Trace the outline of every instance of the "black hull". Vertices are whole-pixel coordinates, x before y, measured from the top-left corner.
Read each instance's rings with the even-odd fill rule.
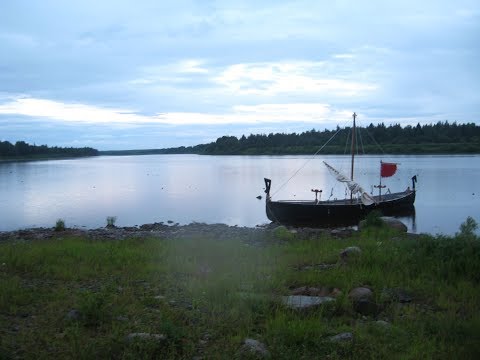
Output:
[[[370,212],[374,210],[378,210],[385,215],[409,215],[414,213],[415,191],[405,191],[405,192],[383,195],[381,199],[374,197],[377,203],[369,206],[366,206],[354,200],[353,204],[350,200],[318,201],[318,203],[314,201],[271,201],[267,196],[266,207],[267,216],[271,221],[287,225],[308,226],[352,225],[356,224]]]

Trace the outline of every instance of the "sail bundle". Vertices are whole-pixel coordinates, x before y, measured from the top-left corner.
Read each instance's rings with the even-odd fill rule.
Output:
[[[340,172],[324,161],[325,165],[333,176],[340,182],[345,183],[349,190],[354,194],[360,194],[362,203],[367,206],[376,203],[372,196],[367,193],[360,185]]]

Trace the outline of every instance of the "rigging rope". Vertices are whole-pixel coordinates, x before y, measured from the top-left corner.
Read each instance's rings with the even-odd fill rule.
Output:
[[[341,130],[341,128],[339,128],[336,132],[336,133],[332,135],[328,141],[313,154],[310,158],[306,160],[302,166],[296,170],[292,176],[288,179],[271,195],[272,197],[279,192],[282,188],[286,186],[289,181],[294,177],[323,149]]]
[[[362,132],[361,133],[360,128],[358,132],[361,144],[362,155],[363,154],[365,154],[364,146],[363,141],[362,134],[361,136]]]
[[[370,133],[366,127],[365,129],[367,133],[373,141],[381,151],[383,155],[385,155],[385,151],[383,149],[378,143],[375,139]]]

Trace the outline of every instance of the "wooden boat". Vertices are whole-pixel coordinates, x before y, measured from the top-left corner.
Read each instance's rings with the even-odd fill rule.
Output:
[[[417,180],[416,176],[412,177],[412,187],[401,192],[382,194],[382,189],[386,187],[381,184],[381,178],[393,176],[397,169],[397,163],[380,162],[380,185],[374,186],[379,189],[379,194],[375,196],[369,194],[358,184],[354,180],[355,136],[356,128],[355,122],[357,114],[353,113],[353,126],[351,148],[352,152],[351,159],[351,177],[346,176],[328,164],[324,163],[337,180],[344,183],[350,191],[350,198],[339,200],[318,200],[318,195],[323,190],[311,189],[315,194],[315,200],[272,200],[270,192],[272,180],[265,178],[266,212],[268,219],[274,222],[291,225],[308,226],[351,225],[356,223],[373,210],[378,210],[385,215],[408,215],[413,213],[416,193],[415,184]]]

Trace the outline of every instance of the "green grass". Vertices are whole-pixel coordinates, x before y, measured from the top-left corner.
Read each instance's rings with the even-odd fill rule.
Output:
[[[254,245],[234,240],[213,240],[203,237],[174,240],[150,239],[145,240],[91,241],[81,238],[56,238],[44,241],[0,243],[0,358],[50,358],[189,359],[199,355],[211,360],[239,358],[238,350],[245,337],[258,339],[266,344],[273,359],[307,359],[318,358],[341,359],[421,359],[477,358],[480,353],[480,240],[473,234],[465,231],[452,238],[434,237],[407,238],[383,228],[370,228],[347,239],[335,239],[325,236],[303,239],[283,228],[266,236],[263,243]],[[289,288],[303,285],[337,287],[342,291],[336,302],[308,312],[295,312],[280,305],[279,296],[289,294]],[[382,310],[377,317],[365,317],[355,312],[347,296],[350,289],[363,285],[370,286]],[[314,268],[298,270],[306,265],[338,262],[340,251],[348,246],[360,246],[362,255],[351,263],[322,270]],[[384,297],[384,288],[401,288],[413,295],[414,301],[403,305]],[[126,341],[126,336],[134,331],[167,335],[166,341]],[[330,343],[329,337],[342,332],[353,332],[355,341],[342,344]],[[67,315],[72,308],[78,311],[78,317],[69,319]],[[386,319],[391,325],[386,329],[375,322]]]

